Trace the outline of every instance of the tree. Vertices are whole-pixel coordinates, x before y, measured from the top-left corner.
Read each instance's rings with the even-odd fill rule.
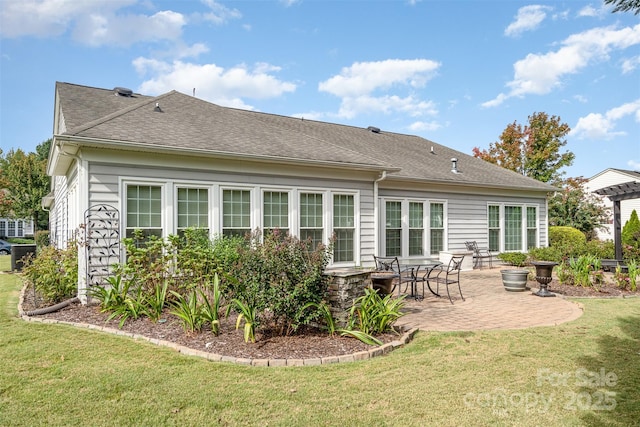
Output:
[[[477,147],[473,147],[473,156],[546,183],[561,186],[563,173],[560,169],[573,163],[575,155],[568,151],[560,154],[560,149],[567,144],[565,137],[571,130],[566,123],[561,123],[559,117],[540,112],[528,117],[528,124],[524,127],[516,122],[510,123],[500,136],[500,141],[490,144],[489,150],[481,150]]]
[[[633,11],[635,15],[640,14],[640,0],[604,0],[604,3],[608,5],[615,5],[611,13],[622,12]]]
[[[48,217],[48,213],[42,209],[41,200],[50,191],[50,179],[46,173],[47,158],[42,158],[44,152],[48,152],[51,141],[50,139],[40,144],[36,149],[37,153],[26,153],[20,149],[10,151],[3,156],[0,151],[0,186],[3,190],[3,196],[0,202],[6,216],[17,218],[31,218],[34,222],[34,234],[40,226],[46,228]]]
[[[587,180],[586,178],[568,178],[565,182],[562,191],[556,193],[548,199],[549,219],[550,226],[566,226],[573,227],[581,231],[590,239],[595,238],[595,232],[602,224],[607,222],[609,218],[609,210],[601,201],[598,197],[591,193],[586,192],[584,188],[584,184]]]
[[[621,231],[621,240],[623,245],[637,246],[639,242],[637,237],[640,232],[640,220],[638,217],[637,211],[634,209],[631,214],[629,219],[624,225]]]

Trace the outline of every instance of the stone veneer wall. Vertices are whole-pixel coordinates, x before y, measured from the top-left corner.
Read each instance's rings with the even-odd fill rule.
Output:
[[[331,312],[333,316],[337,326],[342,327],[346,326],[348,318],[348,312],[352,306],[354,300],[364,294],[364,288],[371,286],[371,270],[366,270],[351,268],[346,268],[342,269],[334,269],[328,270],[324,273],[330,277],[329,286],[329,300]]]

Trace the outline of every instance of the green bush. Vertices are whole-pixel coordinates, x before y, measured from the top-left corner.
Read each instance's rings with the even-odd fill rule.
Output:
[[[498,258],[509,265],[521,267],[524,266],[527,260],[528,256],[527,254],[519,252],[504,252],[497,255]]]
[[[36,232],[35,237],[35,243],[38,250],[50,244],[50,235],[48,230],[40,230]]]
[[[307,324],[321,316],[317,311],[301,310],[309,302],[321,303],[326,297],[328,290],[328,278],[323,274],[331,255],[330,249],[323,246],[314,249],[310,247],[310,241],[302,241],[293,236],[275,230],[264,236],[261,243],[259,231],[252,235],[252,244],[241,248],[238,261],[233,268],[237,281],[231,292],[231,298],[239,301],[257,311],[256,322],[281,334],[290,334],[301,324]]]
[[[637,236],[640,235],[640,220],[637,213],[635,209],[634,209],[631,214],[629,219],[624,225],[621,232],[621,239],[623,244],[636,247],[640,247],[640,242]]]
[[[44,299],[45,303],[54,304],[77,295],[78,268],[78,252],[76,242],[71,242],[65,250],[57,249],[51,246],[47,246],[41,249],[39,253],[36,257],[31,256],[26,258],[25,264],[22,271],[29,282],[33,285],[40,296]]]
[[[599,259],[615,259],[615,247],[614,242],[610,240],[606,241],[595,240],[587,241],[585,254],[592,255]]]
[[[551,226],[549,229],[549,236],[550,246],[554,247],[560,251],[563,258],[567,258],[579,256],[585,253],[586,247],[586,236],[579,230],[573,227],[561,226]]]
[[[563,259],[563,253],[559,248],[555,247],[542,247],[538,248],[533,248],[529,249],[529,255],[532,260],[541,261],[548,261],[561,262]]]

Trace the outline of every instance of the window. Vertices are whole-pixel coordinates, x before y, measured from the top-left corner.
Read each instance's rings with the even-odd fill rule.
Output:
[[[518,251],[522,250],[522,207],[518,206],[504,206],[505,228],[505,251]]]
[[[7,221],[3,220],[0,220],[0,238],[6,237],[7,235]]]
[[[17,237],[24,237],[24,223],[22,220],[18,220],[17,223]]]
[[[162,217],[161,213],[162,203],[162,190],[160,186],[144,185],[128,185],[126,190],[127,194],[127,214],[126,237],[132,237],[134,230],[138,229],[142,230],[144,238],[153,235],[162,237]]]
[[[223,222],[223,235],[228,236],[243,236],[247,233],[251,233],[251,204],[250,200],[251,194],[249,190],[223,190],[223,204],[222,208]]]
[[[333,199],[333,231],[335,235],[334,250],[333,258],[334,262],[343,262],[354,261],[354,246],[355,222],[354,195],[334,194]]]
[[[401,256],[402,240],[401,242],[402,222],[402,203],[398,201],[386,201],[386,219],[385,226],[386,230],[385,235],[386,242],[385,245],[386,249],[385,252],[386,256]]]
[[[263,194],[263,227],[265,232],[279,229],[285,233],[289,231],[289,215],[288,192],[283,192],[265,191]]]
[[[178,234],[182,234],[186,228],[192,227],[206,229],[208,232],[209,222],[209,203],[208,190],[205,188],[177,188],[177,226]]]
[[[526,209],[527,215],[527,249],[529,249],[537,247],[537,208],[529,205]]]
[[[311,240],[311,249],[315,249],[319,244],[323,243],[323,215],[324,211],[323,202],[323,195],[319,193],[301,193],[299,210],[300,234],[299,238],[303,241],[307,240]]]
[[[409,256],[419,256],[423,255],[424,251],[424,204],[421,202],[409,202]]]
[[[439,254],[440,251],[444,250],[444,203],[430,203],[430,254],[433,255]]]
[[[489,251],[500,251],[500,207],[492,204],[489,208],[488,222],[489,240]]]

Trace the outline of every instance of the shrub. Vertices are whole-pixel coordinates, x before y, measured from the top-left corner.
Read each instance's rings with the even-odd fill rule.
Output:
[[[599,259],[615,259],[615,249],[614,242],[610,240],[606,241],[595,240],[587,241],[586,248],[586,254],[592,255]]]
[[[26,258],[23,272],[30,283],[34,286],[36,291],[43,297],[45,303],[54,304],[69,298],[77,294],[78,269],[78,252],[76,242],[70,242],[66,249],[57,249],[51,246],[44,247],[36,257],[31,256]]]
[[[261,243],[259,231],[252,235],[252,244],[240,248],[239,259],[233,268],[237,281],[230,292],[231,297],[256,310],[257,323],[267,324],[260,322],[268,317],[272,324],[268,327],[272,327],[282,334],[290,334],[301,324],[307,324],[319,317],[318,311],[301,310],[306,303],[313,302],[319,303],[326,298],[328,287],[328,279],[323,273],[331,255],[330,249],[321,245],[313,250],[310,246],[310,241],[302,241],[293,236],[274,230],[264,236]]]
[[[36,232],[35,237],[35,243],[38,250],[50,245],[50,235],[48,230],[40,230]]]
[[[524,266],[528,257],[527,254],[519,252],[504,252],[497,255],[498,258],[509,265],[521,267]]]
[[[563,259],[563,253],[559,248],[555,247],[542,247],[538,248],[533,248],[529,249],[529,255],[531,259],[539,261],[548,261],[561,262]]]
[[[562,253],[562,257],[572,257],[579,256],[585,253],[586,243],[586,238],[584,234],[576,228],[564,226],[551,226],[549,229],[549,236],[550,246],[558,249]]]
[[[640,235],[640,220],[637,213],[635,209],[634,209],[631,214],[629,219],[624,225],[621,232],[621,239],[623,244],[636,247],[640,247],[640,242],[638,239],[637,235]]]

